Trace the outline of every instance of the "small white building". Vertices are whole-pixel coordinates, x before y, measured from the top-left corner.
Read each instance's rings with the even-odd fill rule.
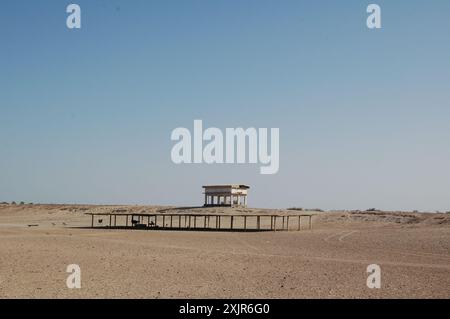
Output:
[[[230,185],[209,185],[203,186],[204,192],[204,206],[231,206],[229,207],[240,206],[247,207],[247,198],[249,186],[245,185],[237,184],[232,184]]]

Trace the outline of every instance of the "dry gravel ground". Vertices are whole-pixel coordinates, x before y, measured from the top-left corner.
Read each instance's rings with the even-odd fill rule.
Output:
[[[230,209],[177,209],[165,207],[115,206],[23,205],[0,205],[0,298],[7,298],[252,298],[450,298],[450,214],[401,213],[387,212],[334,212],[318,213],[314,218],[314,229],[297,232],[239,232],[88,229],[80,228],[91,224],[86,212],[109,212],[113,210],[160,212],[212,212],[231,213],[237,211]],[[77,263],[81,267],[82,289],[68,289],[66,285],[66,266]],[[382,267],[381,289],[370,289],[366,287],[367,266],[374,263]],[[287,213],[282,211],[247,209],[245,213]]]

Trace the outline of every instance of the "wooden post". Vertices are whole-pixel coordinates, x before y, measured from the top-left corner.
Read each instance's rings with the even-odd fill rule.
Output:
[[[126,227],[128,227],[128,215],[126,215]]]
[[[91,228],[95,227],[94,226],[94,216],[92,213],[91,218]]]
[[[260,217],[258,214],[257,219],[257,229],[260,230]]]
[[[173,226],[173,215],[170,215],[170,228],[174,227]]]
[[[312,215],[308,216],[311,217],[309,219],[310,221],[309,225],[310,227],[309,228],[311,231],[312,227]]]
[[[191,215],[189,215],[189,225],[188,227],[190,230],[191,226]]]
[[[221,227],[221,216],[219,216],[219,230]]]
[[[246,230],[247,220],[247,216],[244,216],[244,230]]]
[[[301,216],[299,216],[298,219],[298,231],[302,230],[301,229]]]
[[[205,214],[204,219],[204,227],[206,230],[207,221],[207,217]]]
[[[163,215],[163,228],[165,228],[165,215]]]
[[[277,224],[276,226],[277,220],[277,216],[274,216],[274,231],[278,230],[277,229]]]
[[[286,230],[289,231],[289,222],[290,216],[287,216],[287,225]]]
[[[218,229],[218,216],[215,216],[215,228]]]
[[[181,215],[179,215],[179,228],[181,228]]]
[[[157,227],[157,217],[159,216],[155,215],[154,214],[155,220],[155,225],[153,226]]]
[[[112,216],[111,214],[110,214],[109,218],[110,216],[109,221],[109,227],[111,227],[112,223]]]
[[[234,216],[231,216],[231,223],[230,221],[231,227],[231,231],[233,228]]]

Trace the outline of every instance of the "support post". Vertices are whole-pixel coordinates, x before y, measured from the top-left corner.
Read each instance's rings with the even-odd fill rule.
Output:
[[[260,230],[260,217],[258,214],[257,219],[257,229]]]
[[[92,213],[91,218],[91,228],[94,228],[94,216]]]
[[[231,224],[230,222],[231,226],[231,230],[233,230],[233,228],[234,216],[231,216]]]
[[[247,220],[247,216],[244,216],[244,230],[246,230]]]

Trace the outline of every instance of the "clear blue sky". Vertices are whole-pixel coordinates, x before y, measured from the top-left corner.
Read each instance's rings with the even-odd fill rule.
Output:
[[[212,183],[243,183],[251,185],[249,203],[252,207],[318,207],[328,209],[365,209],[371,207],[387,209],[450,210],[450,1],[314,1],[214,0],[159,1],[77,0],[82,10],[82,30],[69,30],[65,25],[67,1],[42,1],[4,0],[0,5],[0,200],[51,203],[105,203],[193,205],[202,204],[201,185]],[[174,165],[170,158],[170,132],[178,126],[192,128],[194,119],[202,119],[206,127],[280,127],[280,169],[277,175],[259,175],[259,165]],[[366,28],[366,6],[374,2],[382,7],[382,29],[374,31]]]

